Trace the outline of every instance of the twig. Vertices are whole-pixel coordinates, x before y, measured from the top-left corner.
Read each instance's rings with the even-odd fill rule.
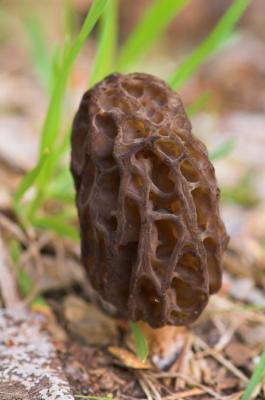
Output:
[[[23,300],[23,304],[25,307],[29,307],[32,302],[40,295],[41,291],[40,285],[37,281],[36,284],[35,282],[27,295]]]
[[[171,366],[169,370],[171,372],[180,371],[178,372],[183,372],[184,368],[185,368],[187,355],[189,352],[191,348],[193,340],[193,334],[192,336],[191,332],[188,332],[184,345],[179,356]]]
[[[235,393],[224,398],[224,400],[237,400],[241,399],[243,392],[244,391],[240,391],[236,393]]]
[[[218,361],[221,364],[228,370],[231,372],[241,380],[245,383],[249,383],[249,379],[237,368],[228,360],[223,357],[222,355],[211,349],[209,349],[208,354]]]
[[[197,337],[196,336],[196,340],[198,344],[204,351],[203,356],[208,355],[212,357],[241,380],[245,383],[249,383],[249,379],[237,368],[228,360],[224,358],[221,354],[217,353],[214,349],[209,348],[209,347],[201,338]]]
[[[170,368],[170,372],[179,371],[177,372],[184,373],[186,372],[188,361],[188,357],[189,357],[193,341],[194,338],[190,331],[183,347],[179,358],[175,364]],[[180,388],[181,388],[183,382],[185,386],[185,383],[180,379],[176,379],[175,382],[175,389]]]
[[[0,225],[3,229],[7,231],[11,234],[15,236],[22,244],[27,245],[28,243],[27,237],[26,236],[22,229],[14,222],[10,219],[5,216],[6,215],[0,214]]]
[[[188,397],[195,396],[199,396],[205,394],[205,391],[202,389],[198,388],[194,388],[192,389],[191,389],[180,392],[164,397],[163,396],[163,400],[177,400],[184,399]]]
[[[238,328],[241,325],[242,321],[240,321],[234,324],[224,332],[225,333],[221,335],[220,339],[214,347],[215,350],[218,351],[222,351],[228,344],[231,340],[235,332]]]
[[[46,233],[31,241],[30,242],[28,248],[23,253],[21,257],[20,263],[21,267],[28,263],[31,259],[35,259],[36,255],[40,252],[42,247],[43,247],[51,242],[52,243],[53,238],[51,234]]]
[[[153,394],[155,400],[161,400],[161,397],[158,391],[155,386],[149,378],[147,374],[142,372],[141,373],[143,379],[146,383],[150,389]]]
[[[151,395],[152,399],[157,400],[162,400],[160,395],[158,391],[155,387],[155,386],[152,382],[147,373],[143,372],[139,370],[136,374],[137,375],[139,380],[142,380],[146,386],[150,395]]]
[[[148,387],[143,379],[139,377],[138,380],[139,383],[148,400],[153,400],[153,398],[150,391]]]
[[[209,394],[215,398],[221,400],[225,399],[224,398],[216,392],[208,387],[207,387],[204,385],[197,382],[188,376],[182,373],[174,373],[160,372],[162,373],[153,374],[155,377],[163,379],[166,378],[181,378],[185,380],[188,384],[201,388],[204,392]]]
[[[6,307],[12,307],[20,303],[20,299],[17,287],[9,265],[7,253],[6,253],[4,244],[0,235],[0,290]]]

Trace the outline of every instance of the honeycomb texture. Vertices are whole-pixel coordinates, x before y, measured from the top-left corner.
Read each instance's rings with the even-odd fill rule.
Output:
[[[72,139],[71,170],[74,178],[77,194],[76,199],[81,231],[81,247],[82,261],[93,286],[105,300],[115,305],[121,316],[133,320],[144,320],[154,327],[168,325],[187,325],[194,321],[206,306],[209,296],[221,287],[221,257],[227,245],[228,238],[219,215],[218,201],[219,195],[213,166],[209,163],[206,147],[191,134],[191,126],[179,97],[162,81],[150,75],[138,73],[128,75],[114,74],[108,77],[84,94],[73,124]]]

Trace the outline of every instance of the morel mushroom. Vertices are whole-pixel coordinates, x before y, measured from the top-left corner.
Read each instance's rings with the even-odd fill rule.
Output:
[[[82,260],[92,285],[105,300],[115,305],[121,316],[131,320],[143,320],[153,327],[168,325],[186,325],[195,321],[206,305],[210,295],[219,290],[221,283],[221,258],[228,240],[224,226],[220,218],[218,205],[219,195],[214,169],[209,160],[205,146],[191,134],[191,126],[179,97],[162,81],[148,74],[135,73],[127,75],[113,74],[85,93],[73,123],[71,168],[77,193],[76,199],[81,230],[81,250]]]

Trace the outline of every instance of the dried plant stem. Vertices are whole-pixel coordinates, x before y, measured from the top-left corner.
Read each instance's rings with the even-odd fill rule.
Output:
[[[4,243],[0,235],[0,290],[4,302],[6,307],[12,307],[16,305],[20,302],[20,298],[13,274],[12,274],[7,254],[5,250]]]

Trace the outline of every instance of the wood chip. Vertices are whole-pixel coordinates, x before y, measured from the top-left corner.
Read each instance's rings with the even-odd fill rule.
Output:
[[[74,400],[69,384],[65,377],[50,337],[43,329],[45,318],[37,314],[31,313],[21,308],[15,308],[0,312],[0,400],[13,400],[17,399],[26,400],[30,399],[47,400]]]

